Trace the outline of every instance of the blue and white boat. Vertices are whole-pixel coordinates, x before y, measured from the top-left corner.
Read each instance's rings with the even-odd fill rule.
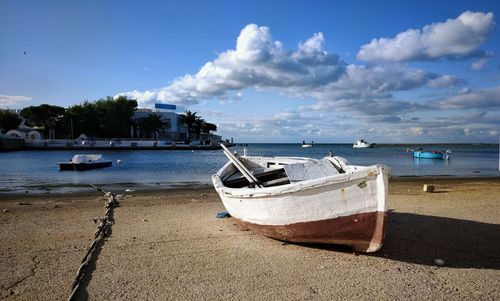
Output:
[[[440,151],[426,152],[422,150],[416,150],[418,151],[413,151],[413,157],[415,158],[428,159],[437,159],[448,160],[450,157],[451,151],[446,150],[445,152]]]

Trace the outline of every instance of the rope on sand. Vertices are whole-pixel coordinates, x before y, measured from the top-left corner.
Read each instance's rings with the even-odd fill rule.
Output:
[[[98,243],[102,240],[107,236],[113,221],[111,217],[114,208],[117,207],[118,203],[115,198],[115,195],[110,192],[107,192],[101,188],[90,184],[94,188],[98,191],[102,191],[107,199],[105,203],[106,212],[104,217],[94,219],[94,221],[97,225],[97,228],[94,234],[94,238],[86,254],[82,260],[82,262],[78,270],[77,275],[73,283],[72,291],[70,297],[69,295],[68,301],[74,300],[77,292],[85,275],[85,271],[91,261],[92,255]]]

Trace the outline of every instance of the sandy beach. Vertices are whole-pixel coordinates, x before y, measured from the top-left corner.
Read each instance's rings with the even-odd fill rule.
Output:
[[[214,216],[224,208],[212,187],[157,191],[136,191],[119,198],[120,206],[114,209],[114,221],[110,234],[98,249],[77,299],[104,300],[182,300],[205,299],[261,300],[354,299],[377,300],[389,299],[434,300],[500,300],[500,178],[486,179],[470,179],[394,178],[390,180],[388,225],[385,244],[379,252],[369,255],[356,253],[342,246],[288,244],[255,234],[234,224],[231,218],[219,219]],[[97,229],[92,219],[105,215],[103,193],[90,191],[84,194],[44,195],[0,195],[0,272],[0,300],[64,300],[68,298],[80,263]],[[433,193],[422,192],[422,184],[433,184],[437,190]],[[436,258],[445,262],[442,266],[435,263]]]

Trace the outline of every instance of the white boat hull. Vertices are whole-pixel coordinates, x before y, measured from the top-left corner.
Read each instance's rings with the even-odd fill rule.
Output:
[[[368,167],[349,166],[346,173],[279,186],[260,188],[230,188],[225,186],[221,180],[230,167],[230,162],[212,177],[215,188],[228,212],[242,225],[264,235],[286,241],[305,243],[324,243],[343,244],[351,246],[357,251],[368,252],[375,252],[382,246],[385,230],[388,168],[381,165],[376,165]]]
[[[355,144],[354,143],[353,148],[371,148],[375,145],[371,144]]]

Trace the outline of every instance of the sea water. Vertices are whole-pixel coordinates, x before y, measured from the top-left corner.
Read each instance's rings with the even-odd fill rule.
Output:
[[[106,150],[98,151],[105,159],[114,161],[112,167],[86,171],[59,171],[58,163],[70,160],[76,152],[71,150],[57,151],[33,151],[0,152],[0,193],[53,193],[90,190],[90,184],[116,190],[153,188],[162,189],[180,186],[207,185],[211,184],[211,176],[228,161],[221,150],[205,151],[153,150]],[[423,147],[425,151],[448,150],[452,152],[449,160],[424,159],[414,159],[411,152],[407,152],[408,148],[418,148],[418,145],[378,145],[374,148],[364,149],[354,149],[351,144],[316,144],[311,148],[302,148],[300,144],[247,144],[248,155],[267,156],[284,156],[322,158],[332,153],[345,158],[352,164],[359,165],[385,164],[390,167],[392,176],[488,177],[499,177],[499,146],[494,144],[435,145]],[[239,144],[230,150],[243,154],[243,145]],[[93,151],[78,151],[78,153],[97,153]],[[116,163],[119,159],[123,163]]]

